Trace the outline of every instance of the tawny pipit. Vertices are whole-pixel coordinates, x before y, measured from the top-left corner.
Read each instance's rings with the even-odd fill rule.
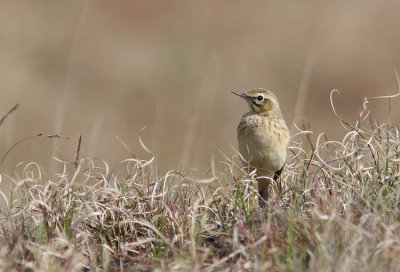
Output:
[[[240,155],[246,160],[246,164],[252,168],[256,168],[259,175],[277,179],[281,172],[285,163],[290,134],[282,115],[278,101],[276,97],[271,91],[260,88],[245,92],[233,91],[231,92],[246,100],[251,110],[243,115],[237,129],[237,135]],[[264,202],[268,197],[268,187],[270,180],[267,178],[258,178],[258,191],[262,199],[258,199],[261,206]]]

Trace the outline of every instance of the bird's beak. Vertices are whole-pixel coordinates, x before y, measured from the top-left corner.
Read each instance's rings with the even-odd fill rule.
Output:
[[[242,98],[247,99],[247,97],[245,93],[241,91],[236,91],[232,90],[231,92],[236,95]]]

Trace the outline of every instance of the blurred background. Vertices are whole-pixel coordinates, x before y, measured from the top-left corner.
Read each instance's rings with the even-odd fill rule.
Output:
[[[315,134],[325,132],[329,139],[340,139],[346,133],[331,109],[329,95],[332,89],[339,89],[342,94],[333,96],[337,111],[347,122],[354,123],[361,108],[361,102],[364,97],[392,94],[398,90],[394,69],[400,69],[400,1],[254,1],[250,2],[240,1],[114,1],[101,0],[37,1],[9,1],[0,2],[0,116],[4,116],[15,104],[20,103],[18,110],[8,117],[0,128],[0,156],[20,139],[40,133],[55,134],[72,137],[67,140],[36,138],[17,145],[7,157],[0,169],[13,169],[18,162],[36,161],[46,169],[52,168],[52,155],[59,152],[67,161],[74,161],[79,136],[82,135],[81,156],[98,157],[113,165],[131,155],[115,137],[119,137],[139,158],[149,158],[138,143],[139,134],[156,157],[160,170],[193,168],[206,169],[218,148],[232,155],[231,146],[236,146],[236,127],[242,114],[248,110],[245,103],[230,93],[231,90],[246,90],[259,87],[268,88],[276,93],[289,127],[308,123]],[[383,122],[388,118],[389,100],[371,101],[374,117]],[[400,98],[391,100],[391,119],[396,125],[400,115]]]

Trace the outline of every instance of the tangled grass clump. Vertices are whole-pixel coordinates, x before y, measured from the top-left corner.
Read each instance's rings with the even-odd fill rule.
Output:
[[[0,225],[0,267],[1,271],[12,270],[45,271],[51,270],[66,271],[94,270],[99,271],[219,271],[224,270],[245,271],[354,271],[396,271],[400,265],[400,236],[399,129],[390,123],[367,122],[367,118],[361,118],[354,127],[344,122],[349,131],[341,141],[329,141],[321,134],[315,143],[310,140],[309,131],[299,130],[293,137],[286,167],[280,180],[272,181],[273,192],[266,208],[262,209],[257,206],[257,193],[254,186],[256,177],[244,171],[229,157],[219,164],[213,165],[210,179],[199,181],[173,170],[160,175],[156,169],[153,156],[148,160],[129,158],[112,170],[104,161],[85,158],[69,163],[58,159],[61,168],[59,173],[46,174],[42,167],[34,163],[20,164],[12,174],[1,173],[1,183],[9,185],[9,194],[2,192],[3,204]]]

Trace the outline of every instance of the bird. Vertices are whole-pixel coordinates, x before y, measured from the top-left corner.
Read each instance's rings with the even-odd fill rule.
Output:
[[[247,103],[250,110],[242,116],[237,128],[237,137],[240,155],[244,164],[252,169],[256,169],[258,183],[259,203],[260,206],[265,206],[268,199],[269,184],[272,178],[276,181],[281,174],[287,157],[287,150],[290,139],[290,133],[282,114],[278,100],[276,96],[272,91],[262,88],[257,88],[246,92],[240,91],[232,91],[232,93],[244,99]]]

